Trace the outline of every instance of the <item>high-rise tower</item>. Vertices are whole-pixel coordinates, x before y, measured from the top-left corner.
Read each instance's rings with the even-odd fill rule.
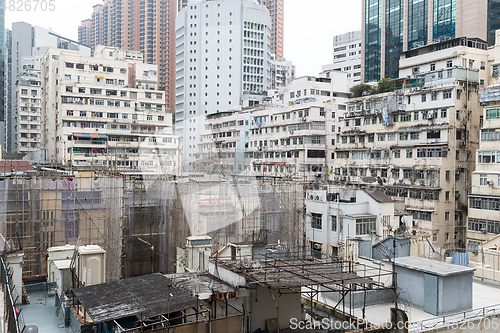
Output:
[[[260,0],[259,2],[263,5],[267,7],[270,13],[272,21],[271,40],[271,52],[275,54],[276,58],[283,58],[284,48],[284,40],[283,42],[284,34],[284,0]]]
[[[397,78],[399,73],[399,56],[401,52],[405,52],[414,48],[457,37],[477,38],[487,41],[490,45],[494,44],[494,30],[500,27],[500,17],[494,13],[500,12],[500,7],[497,1],[491,0],[362,0],[362,54],[363,82],[369,82],[378,81],[382,78]]]
[[[204,118],[208,115],[239,109],[244,98],[254,98],[249,104],[253,105],[270,88],[270,68],[271,18],[265,7],[250,0],[193,0],[180,12],[176,22],[177,45],[176,66],[176,98],[175,129],[177,134],[183,137],[183,155],[186,166],[193,165],[201,136],[204,130]]]

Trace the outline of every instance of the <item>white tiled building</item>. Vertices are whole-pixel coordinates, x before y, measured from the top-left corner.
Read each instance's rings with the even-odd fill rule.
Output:
[[[361,30],[358,30],[339,35],[333,37],[333,63],[329,64],[323,66],[323,71],[333,70],[346,72],[351,85],[355,85],[361,83]]]
[[[15,125],[15,151],[19,153],[26,153],[39,150],[41,146],[41,142],[42,132],[40,127],[42,114],[42,87],[41,60],[40,56],[22,59],[22,71],[16,83],[16,92],[14,110],[14,114],[16,118]]]
[[[392,230],[400,228],[403,213],[398,211],[396,202],[379,190],[367,189],[347,190],[343,189],[336,193],[330,193],[326,190],[311,190],[306,193],[306,222],[305,226],[307,242],[306,247],[316,257],[321,258],[322,254],[349,258],[356,257],[357,241],[361,240],[374,242],[390,235]],[[411,227],[411,215],[406,220],[410,231]]]
[[[178,137],[172,134],[172,111],[166,108],[164,92],[157,90],[158,75],[156,65],[144,64],[140,52],[100,46],[96,49],[94,57],[83,57],[78,52],[53,49],[49,49],[44,57],[43,85],[45,90],[44,120],[42,124],[43,130],[44,146],[47,150],[50,161],[77,166],[85,166],[92,165],[129,170],[139,170],[155,172],[174,172],[179,166],[181,161],[180,148],[181,143]]]
[[[196,164],[195,158],[204,128],[204,116],[239,109],[245,93],[260,96],[270,88],[271,34],[272,23],[268,9],[252,0],[218,0],[214,1],[198,0],[192,1],[180,12],[176,22],[176,107],[175,132],[183,138],[184,165],[189,169]]]

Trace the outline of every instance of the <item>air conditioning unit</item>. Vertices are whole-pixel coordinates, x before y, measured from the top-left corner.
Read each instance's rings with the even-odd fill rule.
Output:
[[[289,134],[293,135],[294,133],[294,131],[292,130],[288,132],[290,133]]]
[[[493,186],[493,181],[489,180],[486,182],[488,184],[486,185]]]
[[[120,158],[123,158],[125,156],[121,154],[117,156]]]
[[[321,244],[315,243],[314,242],[313,247],[315,250],[321,250],[322,247]]]
[[[486,233],[486,229],[485,228],[481,228],[480,230],[482,233]]]
[[[303,122],[307,121],[307,119],[308,118],[304,117],[302,119]]]

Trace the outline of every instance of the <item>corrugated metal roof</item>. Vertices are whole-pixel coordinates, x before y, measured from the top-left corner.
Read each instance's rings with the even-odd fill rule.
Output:
[[[157,273],[149,275],[130,278],[114,282],[77,288],[73,289],[75,296],[81,303],[87,312],[95,323],[105,322],[127,317],[134,316],[141,320],[143,320],[157,316],[187,309],[187,308],[196,307],[197,301],[190,291],[172,285],[168,278],[162,274]]]

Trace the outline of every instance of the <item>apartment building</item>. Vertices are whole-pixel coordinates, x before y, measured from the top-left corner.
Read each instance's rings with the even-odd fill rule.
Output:
[[[8,44],[9,54],[9,63],[7,75],[8,79],[6,86],[7,92],[5,126],[5,150],[9,152],[16,152],[17,117],[14,113],[16,102],[16,83],[23,71],[22,64],[24,58],[29,58],[39,55],[44,52],[47,47],[79,51],[84,56],[90,56],[91,52],[90,48],[86,46],[59,35],[50,30],[35,26],[25,22],[14,22],[12,25],[12,30],[9,34]]]
[[[479,148],[476,153],[476,163],[475,170],[472,175],[472,193],[468,195],[469,204],[468,209],[467,248],[468,252],[477,253],[479,245],[489,240],[500,233],[500,222],[498,218],[498,213],[500,209],[500,165],[500,152],[498,144],[500,137],[498,130],[500,127],[500,88],[496,85],[480,91],[480,101],[484,107],[482,119],[483,119],[481,130]]]
[[[342,72],[331,71],[316,77],[309,76],[298,78],[279,90],[278,95],[279,105],[267,107],[253,112],[253,119],[249,133],[249,142],[246,157],[252,162],[251,169],[255,174],[263,175],[299,177],[303,179],[313,180],[323,176],[327,171],[328,154],[333,148],[329,143],[333,140],[327,127],[339,128],[340,124],[339,119],[346,110],[347,88],[346,74]]]
[[[320,190],[307,190],[305,203],[306,207],[306,220],[305,226],[307,247],[315,257],[319,259],[330,256],[348,258],[357,257],[357,243],[361,241],[368,241],[373,242],[388,237],[392,231],[399,229],[409,231],[412,223],[411,216],[407,216],[399,210],[397,202],[379,190],[367,189],[342,189],[332,192],[322,189]]]
[[[271,75],[271,82],[270,89],[275,90],[281,87],[284,87],[289,82],[295,79],[295,75],[296,69],[292,62],[282,58],[280,58],[271,60],[270,67]]]
[[[352,80],[351,86],[361,82],[361,38],[361,30],[358,30],[339,35],[333,36],[333,63],[322,66],[323,71],[334,70],[347,72],[347,77]]]
[[[14,110],[14,114],[17,119],[15,127],[16,131],[15,136],[15,143],[16,141],[15,151],[19,153],[27,153],[40,150],[42,133],[40,124],[42,119],[42,69],[41,57],[37,56],[36,57],[26,58],[22,59],[22,72],[16,83],[16,100]]]
[[[79,28],[79,43],[89,45],[94,51],[98,45],[107,45],[142,52],[145,62],[149,64],[154,64],[158,66],[159,76],[158,84],[160,90],[166,91],[166,103],[169,108],[174,108],[175,90],[175,22],[177,11],[177,0],[107,0],[93,7],[91,18],[83,21]],[[84,40],[89,36],[88,32],[89,20],[90,20],[90,40]]]
[[[383,78],[399,78],[398,66],[400,53],[426,45],[431,45],[437,42],[453,39],[458,37],[477,38],[491,45],[495,44],[495,29],[500,25],[496,1],[476,0],[451,0],[429,1],[411,0],[407,2],[400,0],[362,0],[362,54],[363,82],[375,82]]]
[[[199,151],[196,156],[198,162],[196,171],[215,172],[220,171],[230,173],[240,173],[244,172],[249,173],[248,167],[250,162],[245,160],[245,153],[249,145],[249,133],[253,117],[251,113],[255,110],[253,109],[242,111],[223,112],[207,116],[204,123],[204,132],[201,136],[201,141],[199,145]]]
[[[486,70],[487,82],[491,83],[479,90],[479,100],[483,108],[481,118],[482,122],[479,139],[479,148],[476,153],[476,161],[475,170],[472,175],[472,190],[468,197],[469,201],[467,231],[467,249],[473,256],[478,254],[478,250],[482,244],[489,241],[500,234],[500,223],[498,219],[498,212],[500,208],[500,167],[496,165],[500,162],[500,153],[497,148],[500,137],[497,132],[500,127],[500,116],[498,112],[500,104],[500,90],[499,86],[500,66],[500,58],[499,53],[500,47],[500,29],[496,33],[496,44],[488,49],[489,58]]]
[[[166,107],[164,92],[158,89],[158,69],[156,65],[144,64],[139,52],[110,47],[98,46],[94,53],[94,57],[84,57],[77,52],[49,49],[44,57],[43,85],[44,89],[43,141],[50,161],[76,166],[86,166],[91,165],[129,170],[138,170],[156,172],[174,172],[181,162],[180,149],[181,143],[178,137],[172,134],[172,111]]]
[[[401,80],[401,88],[391,92],[356,98],[349,100],[340,142],[335,151],[336,167],[334,179],[353,183],[370,184],[381,187],[389,196],[403,200],[407,211],[413,213],[413,228],[431,234],[434,245],[451,249],[465,246],[464,218],[466,213],[466,195],[470,193],[471,179],[475,159],[474,152],[478,147],[476,135],[479,129],[478,99],[479,70],[455,66],[445,71],[433,71],[417,76],[412,80]]]
[[[261,99],[270,86],[270,46],[271,20],[268,9],[250,0],[219,0],[217,1],[200,1],[191,3],[180,12],[176,22],[177,44],[176,91],[176,108],[175,127],[176,133],[184,139],[183,151],[186,169],[196,168],[193,164],[204,128],[204,116],[239,109],[243,103],[243,99],[253,95]]]
[[[91,45],[91,38],[92,20],[90,19],[85,19],[87,20],[83,20],[78,28],[78,41],[83,45],[87,45],[87,46]]]

